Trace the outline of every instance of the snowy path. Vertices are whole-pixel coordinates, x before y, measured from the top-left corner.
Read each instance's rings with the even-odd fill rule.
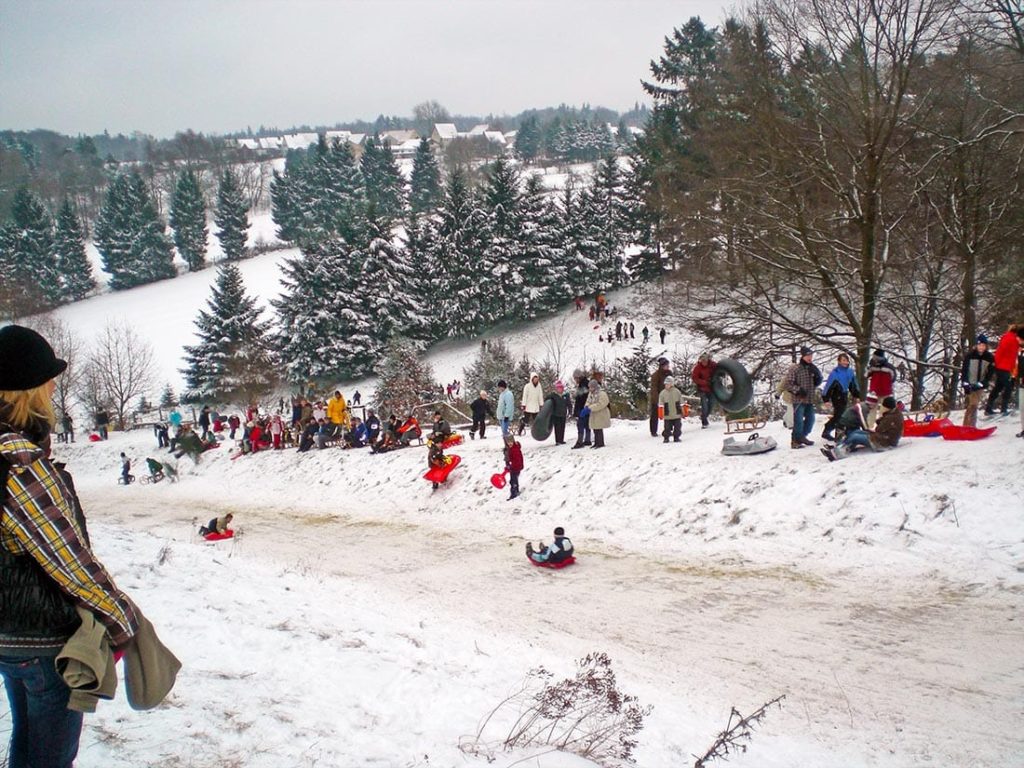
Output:
[[[658,700],[659,719],[707,723],[703,733],[684,733],[683,742],[695,749],[720,728],[731,704],[746,712],[780,693],[788,694],[784,710],[771,714],[765,732],[790,741],[811,766],[829,754],[845,765],[961,765],[1021,754],[1021,739],[1012,723],[1019,722],[1024,671],[1024,630],[1019,619],[1023,602],[1020,591],[928,580],[915,583],[880,583],[864,572],[808,573],[789,569],[722,562],[644,562],[637,554],[623,551],[585,551],[576,567],[557,573],[528,567],[521,550],[523,543],[475,532],[465,537],[411,524],[370,523],[341,516],[304,516],[293,510],[264,506],[245,509],[244,535],[235,545],[236,556],[285,564],[325,581],[338,577],[361,585],[385,607],[390,594],[416,606],[416,613],[489,637],[516,637],[536,646],[540,655],[574,658],[599,649],[613,657],[625,688],[645,701]],[[92,515],[185,540],[189,524],[174,510],[157,510],[99,494],[83,498]],[[483,647],[478,652],[501,658],[502,647]],[[561,629],[551,629],[550,618],[563,617]]]

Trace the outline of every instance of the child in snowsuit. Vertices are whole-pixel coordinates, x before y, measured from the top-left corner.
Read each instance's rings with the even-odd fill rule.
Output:
[[[506,435],[505,461],[506,469],[509,474],[509,481],[510,493],[509,500],[515,499],[520,494],[519,483],[519,475],[524,467],[524,461],[521,446],[516,440],[514,435]]]
[[[681,410],[682,394],[675,386],[674,377],[669,376],[664,379],[663,388],[658,399],[658,403],[663,409],[664,415],[663,442],[668,443],[671,436],[676,443],[681,441],[681,422],[682,414]]]
[[[574,549],[571,540],[566,536],[563,528],[559,526],[554,529],[554,541],[550,547],[546,546],[541,542],[537,551],[534,550],[531,541],[526,544],[526,553],[533,561],[538,562],[556,563],[561,562],[573,556]]]

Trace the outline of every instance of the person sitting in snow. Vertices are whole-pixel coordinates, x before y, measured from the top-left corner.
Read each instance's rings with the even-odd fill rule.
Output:
[[[229,525],[233,519],[233,514],[229,513],[222,517],[216,517],[211,519],[205,526],[201,526],[198,533],[202,536],[213,534],[222,535],[230,531]]]
[[[556,564],[573,556],[574,549],[571,541],[565,534],[564,528],[560,526],[553,529],[554,539],[552,546],[545,546],[542,541],[538,546],[538,550],[534,550],[531,542],[527,542],[526,549],[528,557],[535,562]]]
[[[867,404],[857,404],[848,409],[848,413],[853,412],[852,417],[847,423],[856,419],[857,426],[848,428],[844,440],[834,447],[825,447],[820,450],[829,461],[844,459],[858,447],[868,447],[873,451],[883,451],[896,447],[903,434],[904,418],[894,398],[890,395],[882,400],[880,407],[881,414],[876,423],[874,429],[868,429],[869,413]]]
[[[381,429],[381,423],[373,408],[368,408],[366,414],[366,418],[364,423],[367,434],[367,443],[371,445],[377,441],[380,435]]]
[[[363,447],[367,444],[368,434],[366,426],[358,416],[351,416],[351,428],[344,434],[344,448],[358,448]]]
[[[452,434],[452,429],[448,421],[443,418],[440,410],[434,412],[432,431],[430,437],[431,443],[440,443]]]
[[[317,421],[310,416],[301,434],[298,448],[298,452],[307,452],[315,445],[315,441],[319,427]]]
[[[412,440],[420,438],[422,434],[419,423],[414,414],[410,412],[407,418],[397,430],[398,438],[400,445],[404,447],[409,445]]]

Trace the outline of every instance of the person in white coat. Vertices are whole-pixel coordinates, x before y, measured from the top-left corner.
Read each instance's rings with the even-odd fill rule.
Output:
[[[525,425],[529,426],[541,409],[544,399],[543,391],[538,373],[531,373],[530,381],[524,385],[522,393],[521,404],[524,414]]]

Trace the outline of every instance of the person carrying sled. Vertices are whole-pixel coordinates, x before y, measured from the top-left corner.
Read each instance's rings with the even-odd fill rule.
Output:
[[[667,376],[664,381],[662,391],[659,397],[659,404],[663,409],[664,417],[663,443],[668,443],[671,436],[675,442],[680,442],[681,436],[682,402],[683,395],[675,385],[675,379],[671,376]]]
[[[838,424],[848,405],[848,397],[852,398],[855,403],[859,398],[860,394],[857,384],[855,371],[851,367],[849,356],[845,353],[840,353],[837,360],[837,364],[830,374],[822,389],[823,398],[832,404],[832,414],[824,426],[822,438],[826,440],[832,440],[834,429]]]
[[[963,421],[963,426],[976,427],[978,408],[988,387],[994,371],[994,357],[988,350],[988,337],[982,334],[977,337],[975,347],[965,356],[961,372],[961,383],[965,397],[965,409]]]
[[[505,468],[509,475],[509,479],[510,495],[508,500],[512,500],[520,495],[519,480],[519,476],[524,467],[524,460],[521,447],[514,435],[510,434],[505,437]]]
[[[540,541],[537,551],[533,549],[532,542],[527,542],[526,551],[529,558],[535,562],[555,564],[574,556],[574,548],[572,542],[565,534],[564,528],[560,526],[553,530],[554,539],[551,546],[546,546]]]
[[[700,402],[700,414],[702,429],[707,428],[709,424],[709,416],[713,407],[714,399],[712,385],[712,381],[717,365],[711,358],[710,354],[705,352],[700,355],[698,362],[694,367],[691,373],[692,381],[698,391]]]
[[[658,367],[651,376],[649,405],[650,407],[650,433],[652,437],[658,436],[659,418],[659,399],[664,388],[664,381],[673,374],[672,373],[668,359],[661,356],[658,360]]]
[[[481,439],[485,438],[486,420],[488,415],[494,418],[494,411],[488,399],[488,394],[486,390],[480,390],[478,398],[471,402],[470,407],[473,419],[470,434],[471,439],[474,439],[478,430]]]
[[[522,393],[521,403],[525,425],[530,426],[542,407],[544,396],[539,375],[534,371],[530,376],[530,381],[524,385]]]

